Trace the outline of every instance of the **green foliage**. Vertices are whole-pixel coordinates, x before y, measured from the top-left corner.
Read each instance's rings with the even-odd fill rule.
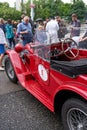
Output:
[[[0,2],[0,8],[4,7],[5,8],[9,8],[9,3],[5,2],[4,3]]]
[[[0,8],[0,17],[4,18],[6,20],[10,18],[11,19],[17,20],[20,19],[21,13],[20,12],[15,10],[16,9],[10,8]]]
[[[62,0],[44,0],[46,1],[42,0],[33,0],[34,4],[36,5],[34,10],[35,12],[35,17],[34,19],[40,18],[40,17],[44,19],[49,18],[47,17],[59,15],[65,19],[71,20],[71,15],[72,13],[76,13],[78,16],[78,17],[80,20],[84,18],[85,14],[87,11],[87,10],[86,6],[82,0],[76,0],[72,3],[74,4],[68,3],[63,3]],[[27,12],[29,16],[30,12],[30,7],[29,9],[30,0],[29,0],[27,4],[26,5],[28,4],[26,12]]]
[[[74,3],[71,7],[70,16],[72,13],[76,13],[79,19],[83,19],[85,15],[86,11],[86,7],[83,1],[82,0],[78,0],[78,1]]]
[[[0,3],[0,17],[5,19],[5,20],[9,19],[9,18],[13,20],[17,20],[20,19],[21,15],[21,12],[16,10],[17,9],[9,7],[9,5],[6,1],[5,3]]]
[[[73,3],[74,4],[68,3],[63,3],[62,0],[33,0],[34,5],[35,3],[35,7],[34,9],[35,15],[34,19],[41,18],[45,20],[47,18],[51,16],[55,16],[59,15],[63,18],[66,19],[71,20],[71,15],[72,13],[76,13],[78,17],[80,20],[84,19],[85,15],[86,13],[87,15],[87,7],[82,0],[74,0]],[[30,10],[31,12],[30,4],[30,0],[27,0],[29,1],[25,4],[22,3],[21,7],[21,11],[20,12],[18,11],[14,8],[10,8],[8,3],[7,2],[1,3],[0,1],[0,17],[3,17],[6,21],[9,18],[15,20],[16,20],[20,19],[21,15],[21,14],[26,12],[26,15],[30,16]]]

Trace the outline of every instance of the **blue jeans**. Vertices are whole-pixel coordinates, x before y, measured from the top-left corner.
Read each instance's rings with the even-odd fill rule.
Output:
[[[15,45],[15,41],[14,38],[8,38],[9,48],[12,48],[12,45],[14,49]]]
[[[29,43],[32,42],[32,38],[31,37],[27,38],[28,37],[23,37],[22,41],[23,39],[22,43],[24,46]]]

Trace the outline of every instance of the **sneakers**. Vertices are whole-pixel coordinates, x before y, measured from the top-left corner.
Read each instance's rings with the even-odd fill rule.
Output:
[[[4,71],[5,69],[2,67],[0,67],[0,71]]]

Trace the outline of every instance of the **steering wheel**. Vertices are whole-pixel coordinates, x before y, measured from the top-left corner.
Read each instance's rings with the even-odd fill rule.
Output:
[[[74,40],[70,38],[66,38],[62,43],[62,50],[66,57],[70,59],[75,59],[79,54],[79,49],[77,44]]]

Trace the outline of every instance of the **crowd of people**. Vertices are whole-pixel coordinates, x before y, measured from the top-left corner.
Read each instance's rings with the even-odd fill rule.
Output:
[[[62,37],[63,39],[68,32],[67,27],[63,19],[59,16],[48,18],[44,21],[42,19],[38,19],[35,23],[27,16],[23,14],[21,17],[21,20],[17,21],[19,22],[12,21],[14,20],[8,19],[8,20],[4,22],[3,18],[0,18],[0,70],[4,70],[4,68],[2,66],[2,61],[5,51],[5,47],[8,47],[10,49],[14,49],[14,48],[18,41],[17,40],[19,37],[21,40],[24,47],[27,43],[28,44],[34,40],[37,40],[35,41],[40,42],[44,40],[42,39],[40,39],[40,35],[45,31],[50,34],[50,42],[52,43],[56,43],[61,40]],[[72,14],[71,19],[72,17],[72,20],[70,24],[70,38],[77,37],[78,37],[79,41],[79,46],[87,49],[86,41],[87,39],[87,32],[85,32],[81,37],[80,34],[81,23],[79,19],[78,19],[76,14]],[[45,38],[45,34],[44,32],[44,36]],[[84,44],[82,43],[84,40]]]

